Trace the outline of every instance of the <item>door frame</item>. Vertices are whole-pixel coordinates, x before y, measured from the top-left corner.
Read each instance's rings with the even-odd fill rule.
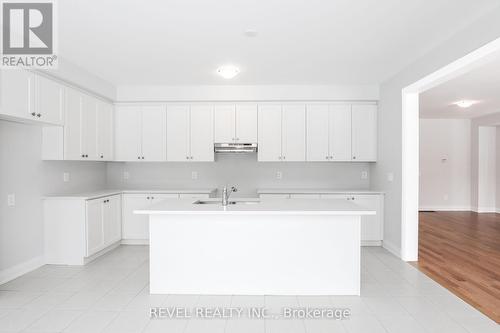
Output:
[[[500,38],[491,42],[466,55],[417,81],[402,89],[402,182],[401,249],[401,258],[406,261],[418,261],[418,227],[419,195],[419,94],[465,73],[492,60],[500,55]]]

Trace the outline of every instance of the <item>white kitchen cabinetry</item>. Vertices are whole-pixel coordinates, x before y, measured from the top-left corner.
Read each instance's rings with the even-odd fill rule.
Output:
[[[44,127],[42,138],[42,159],[49,160],[72,160],[95,161],[106,161],[113,160],[113,105],[72,88],[66,88],[64,106],[65,112],[65,123],[63,127],[58,126]]]
[[[361,235],[362,245],[367,246],[377,246],[382,244],[383,238],[384,212],[384,194],[360,194],[356,193],[352,194],[348,193],[340,193],[330,194],[322,192],[314,193],[314,191],[309,191],[306,193],[295,192],[297,193],[287,193],[285,189],[283,192],[277,193],[258,192],[261,199],[332,199],[347,200],[366,208],[376,211],[376,215],[362,216],[361,225]]]
[[[51,264],[82,265],[118,245],[121,238],[121,194],[88,200],[68,197],[50,198],[44,200],[44,242],[46,263]]]
[[[209,194],[199,194],[195,193],[191,194],[152,193],[140,193],[138,194],[123,194],[123,205],[122,209],[123,223],[123,234],[122,232],[123,243],[130,244],[147,244],[149,239],[149,223],[147,215],[142,215],[134,214],[134,211],[156,203],[166,199],[189,198],[208,198]]]
[[[166,121],[166,111],[164,106],[121,106],[116,109],[115,118],[115,159],[121,161],[166,161],[166,132],[167,128]]]
[[[230,105],[222,104],[215,106],[215,142],[220,143],[253,143],[257,142],[257,104],[244,104]]]
[[[351,104],[340,105],[307,105],[307,161],[351,161]]]
[[[171,105],[167,107],[167,161],[185,161],[189,162],[198,161],[214,161],[214,122],[213,107],[210,105]]]
[[[260,105],[258,112],[258,142],[259,146],[258,161],[305,161],[305,150],[306,145],[305,138],[305,105],[271,105]]]
[[[367,162],[376,161],[377,157],[377,105],[352,105],[352,161],[365,161]]]
[[[63,125],[64,119],[64,112],[63,108],[64,98],[64,86],[55,81],[22,69],[3,70],[1,76],[2,80],[1,89],[1,114],[10,119],[24,121],[24,120],[37,122],[54,125]]]

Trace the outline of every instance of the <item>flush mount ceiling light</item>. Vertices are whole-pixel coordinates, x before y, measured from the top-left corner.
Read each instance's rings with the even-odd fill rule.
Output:
[[[247,29],[244,31],[244,35],[247,37],[256,37],[258,33],[259,32],[255,29],[249,28],[251,29]]]
[[[454,104],[461,108],[468,108],[473,105],[477,103],[476,101],[466,100],[462,100],[460,101],[454,103]]]
[[[222,66],[217,69],[217,74],[226,79],[231,79],[238,75],[240,71],[236,66],[230,65],[225,65],[227,66]]]

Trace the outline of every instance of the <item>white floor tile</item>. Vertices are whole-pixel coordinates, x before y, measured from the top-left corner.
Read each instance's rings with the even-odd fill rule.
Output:
[[[40,293],[28,292],[16,291],[0,291],[0,308],[12,308],[21,307],[38,298],[43,295]]]
[[[69,326],[70,323],[83,314],[83,311],[78,311],[64,310],[54,309],[49,311],[26,329],[32,332],[58,332],[62,331]]]
[[[384,328],[390,333],[402,333],[400,332],[409,333],[420,333],[425,332],[425,328],[422,326],[410,315],[399,314],[397,315],[392,315],[386,316],[388,315],[376,316],[381,323]]]
[[[13,309],[6,314],[0,318],[0,332],[11,332],[11,331],[15,332],[20,331],[26,328],[43,316],[46,310],[40,309]]]
[[[307,333],[345,333],[346,331],[342,323],[342,321],[338,320],[324,319],[318,320],[306,320],[304,321]]]
[[[225,333],[265,333],[265,322],[264,320],[244,318],[240,318],[238,319],[231,319],[227,321],[225,329]]]
[[[100,332],[106,328],[118,315],[118,312],[112,311],[88,311],[81,315],[66,328],[63,332],[74,333],[81,333]]]
[[[226,324],[226,320],[222,320],[214,319],[215,320],[207,319],[193,319],[188,321],[184,332],[187,333],[224,333],[225,328]]]
[[[341,322],[344,327],[348,333],[387,333],[387,332],[380,322],[372,315],[362,315],[360,316],[354,316],[350,319],[344,320]]]
[[[115,311],[121,310],[127,306],[134,298],[138,294],[134,293],[114,293],[112,292],[105,295],[96,302],[92,307],[95,310],[117,310]]]
[[[142,332],[150,321],[149,315],[149,311],[123,311],[105,328],[103,332],[108,333],[123,333]]]
[[[188,320],[174,319],[165,319],[163,320],[151,320],[144,330],[144,333],[179,333],[184,332],[188,322]]]
[[[396,298],[390,297],[363,297],[363,302],[366,304],[373,314],[378,315],[389,315],[408,314],[408,313],[397,300]]]
[[[104,296],[102,293],[88,292],[78,292],[70,297],[65,301],[55,307],[64,309],[73,310],[87,310],[92,306],[97,303],[98,300]]]
[[[303,320],[266,320],[265,323],[266,333],[306,333],[305,325]]]

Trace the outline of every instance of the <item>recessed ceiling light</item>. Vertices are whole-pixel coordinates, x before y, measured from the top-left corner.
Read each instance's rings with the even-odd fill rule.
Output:
[[[244,35],[248,37],[256,37],[258,33],[259,32],[255,29],[248,29],[244,31]]]
[[[230,65],[225,65],[227,66],[222,66],[217,69],[217,74],[226,79],[231,79],[238,75],[240,71],[236,66]]]
[[[454,104],[462,108],[468,108],[474,104],[478,103],[476,101],[466,100],[462,100],[455,103]]]

